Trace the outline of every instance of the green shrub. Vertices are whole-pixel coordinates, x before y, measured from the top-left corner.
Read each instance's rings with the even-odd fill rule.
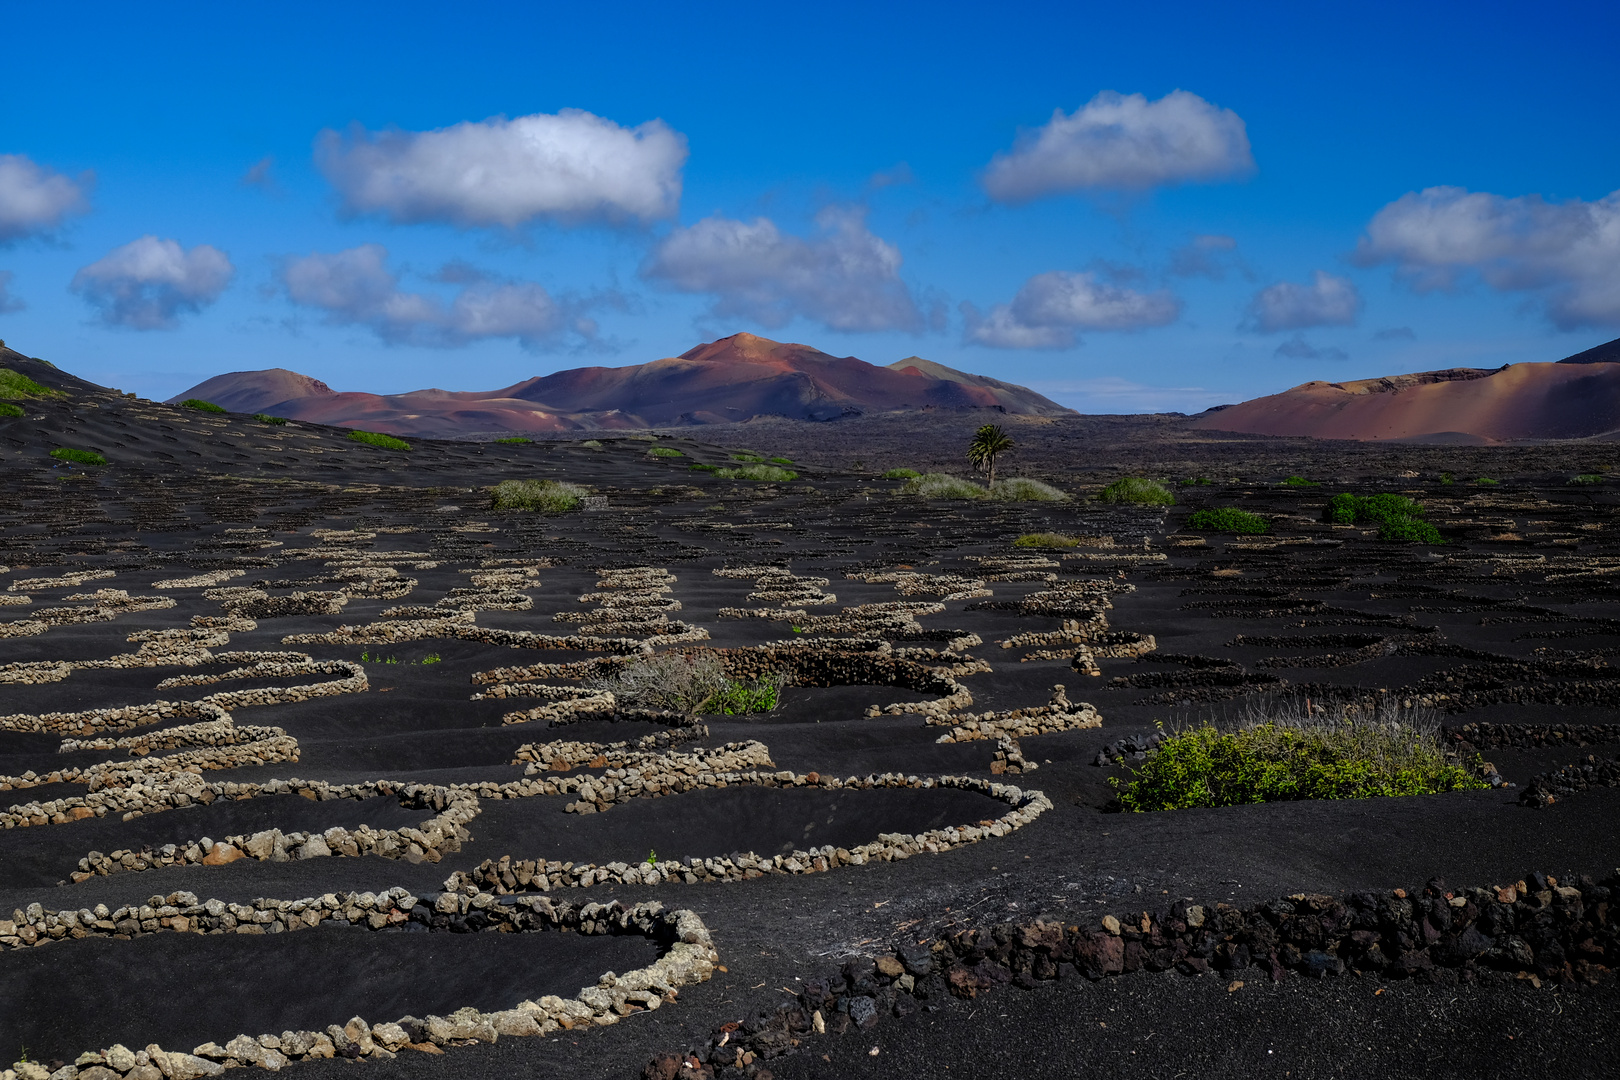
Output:
[[[793,461],[790,459],[778,456],[767,459],[769,462],[780,465],[792,465]]]
[[[1604,478],[1601,474],[1589,473],[1587,474],[1581,474],[1571,478],[1568,482],[1572,485],[1594,485],[1602,482]]]
[[[1200,476],[1193,478],[1187,478],[1179,481],[1179,486],[1207,486],[1212,482],[1206,477]]]
[[[273,416],[263,413],[255,413],[252,418],[262,423],[277,426],[284,425],[288,422],[286,418],[282,417]]]
[[[409,443],[389,435],[359,430],[351,430],[348,435],[348,439],[383,449],[410,451],[411,447]]]
[[[519,436],[497,438],[494,442],[498,444],[515,445],[530,444],[534,441],[530,438]]]
[[[1478,477],[1474,482],[1475,484],[1482,485],[1496,485],[1500,483],[1498,480],[1487,477]]]
[[[1306,720],[1273,719],[1225,732],[1209,724],[1176,733],[1164,740],[1124,782],[1114,781],[1122,808],[1133,812],[1310,799],[1342,799],[1431,794],[1488,787],[1462,766],[1448,759],[1433,731],[1411,723],[1351,719],[1332,724]]]
[[[219,414],[227,413],[224,408],[202,399],[190,398],[180,403],[182,407],[208,413]]]
[[[1070,500],[1070,496],[1061,490],[1036,480],[1018,477],[1001,480],[989,490],[993,499],[1007,501],[1062,502]]]
[[[728,679],[724,688],[714,694],[700,705],[696,711],[709,714],[738,715],[771,711],[777,706],[783,679],[779,676],[768,675],[761,678],[745,682]]]
[[[1424,520],[1425,509],[1421,504],[1407,497],[1388,493],[1366,496],[1342,493],[1330,499],[1325,512],[1325,519],[1330,522],[1344,524],[1376,523],[1379,527],[1379,540],[1441,545],[1445,542],[1435,527]]]
[[[1443,485],[1449,485],[1454,484],[1455,480],[1454,475],[1449,472],[1443,472],[1440,477],[1440,483]]]
[[[1202,509],[1190,514],[1184,526],[1193,530],[1250,535],[1264,534],[1270,528],[1267,520],[1256,514],[1238,509],[1227,508]]]
[[[1296,475],[1287,478],[1281,482],[1284,486],[1299,487],[1319,487],[1321,484]]]
[[[883,474],[883,478],[888,479],[911,480],[919,478],[922,474],[913,469],[901,467],[888,470]]]
[[[91,466],[102,466],[109,463],[103,455],[91,451],[69,448],[59,448],[50,452],[50,456],[61,461]]]
[[[930,499],[979,499],[988,497],[986,489],[974,483],[947,474],[927,473],[908,480],[902,489],[902,493]]]
[[[686,456],[678,449],[667,447],[653,447],[648,450],[648,455],[653,457],[664,458],[673,458]]]
[[[782,688],[789,681],[781,674],[769,674],[755,680],[741,681],[728,678],[719,659],[710,652],[688,654],[662,652],[629,663],[612,676],[595,681],[593,685],[613,692],[618,703],[635,708],[732,715],[775,709]]]
[[[689,471],[699,471],[716,472],[718,467],[713,465],[700,463],[694,463],[689,466]]]
[[[67,396],[64,392],[53,390],[12,369],[0,367],[0,399],[57,398]]]
[[[762,455],[750,452],[742,452],[740,453],[733,453],[729,456],[734,460],[749,463],[764,463],[766,459]]]
[[[573,483],[549,480],[506,480],[491,488],[491,504],[493,510],[513,510],[560,513],[575,509],[583,497],[589,494],[589,489]]]
[[[1098,497],[1100,501],[1113,504],[1175,505],[1175,497],[1164,485],[1155,481],[1136,477],[1125,477],[1106,486]]]
[[[25,411],[21,408],[8,402],[0,402],[0,417],[21,417],[25,415]]]
[[[595,450],[599,450],[603,448],[603,444],[598,440],[586,440],[580,443],[581,447]]]
[[[1079,542],[1077,538],[1051,532],[1043,532],[1022,535],[1013,541],[1013,546],[1020,548],[1053,549],[1068,549],[1076,547]]]
[[[754,464],[735,468],[715,468],[714,475],[720,478],[767,482],[784,482],[799,478],[796,472],[771,465],[761,464]]]

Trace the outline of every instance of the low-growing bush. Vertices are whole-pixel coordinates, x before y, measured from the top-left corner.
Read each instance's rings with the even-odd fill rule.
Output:
[[[951,475],[938,473],[927,473],[908,480],[902,489],[902,493],[928,499],[979,499],[988,497],[986,489],[978,485]]]
[[[408,451],[412,448],[409,443],[395,437],[384,434],[358,430],[351,430],[348,435],[348,439],[383,449]]]
[[[595,687],[612,691],[618,704],[642,709],[734,715],[771,710],[777,706],[781,688],[788,683],[784,675],[769,675],[747,682],[728,679],[718,658],[708,653],[683,654],[674,652],[662,652],[630,663],[611,676],[594,682]]]
[[[286,418],[274,416],[263,413],[255,413],[252,418],[255,420],[265,424],[277,426],[284,425],[288,422]]]
[[[919,478],[922,474],[913,469],[901,467],[891,469],[882,474],[884,479],[911,480]]]
[[[793,460],[784,457],[779,456],[766,459],[771,463],[782,465],[793,465]]]
[[[772,465],[754,464],[735,468],[716,468],[713,474],[720,478],[767,482],[784,482],[797,479],[798,473]]]
[[[577,508],[581,499],[589,494],[589,488],[572,483],[550,480],[506,480],[491,488],[491,504],[493,510],[513,510],[552,513],[563,513]]]
[[[599,450],[603,448],[603,444],[598,440],[586,440],[580,443],[581,447],[595,450]]]
[[[699,706],[697,712],[727,715],[741,715],[771,711],[778,705],[781,689],[785,682],[781,676],[768,675],[755,680],[743,681],[727,680],[726,686]]]
[[[1474,483],[1480,485],[1496,485],[1501,482],[1492,478],[1482,476],[1475,479]]]
[[[0,399],[58,398],[67,396],[64,392],[51,389],[10,368],[0,368]]]
[[[1405,496],[1388,493],[1364,496],[1341,493],[1328,501],[1324,517],[1330,523],[1351,524],[1376,523],[1379,527],[1379,540],[1440,544],[1445,542],[1434,525],[1423,520],[1425,511],[1421,504]]]
[[[0,402],[0,417],[21,417],[25,415],[25,411],[18,406],[7,402]]]
[[[718,467],[710,464],[698,463],[694,463],[689,466],[689,471],[701,471],[714,472],[718,470]]]
[[[108,464],[108,460],[101,454],[94,452],[71,448],[58,448],[50,452],[50,456],[60,461],[91,466],[102,466]]]
[[[749,463],[764,463],[766,459],[763,455],[750,452],[740,452],[729,455],[734,460]]]
[[[494,442],[499,444],[514,445],[530,444],[534,441],[529,438],[521,436],[512,436],[495,439]]]
[[[1447,756],[1437,736],[1438,725],[1423,715],[1403,716],[1395,709],[1368,716],[1352,714],[1336,722],[1306,715],[1302,709],[1284,710],[1279,714],[1252,713],[1230,730],[1208,723],[1174,733],[1164,740],[1124,782],[1114,781],[1121,807],[1129,811],[1153,811],[1310,799],[1344,799],[1431,794],[1485,788],[1489,785]]]
[[[1440,478],[1440,483],[1443,485],[1452,485],[1455,481],[1454,474],[1447,472],[1442,472]]]
[[[1208,486],[1211,482],[1207,477],[1201,476],[1197,477],[1185,478],[1178,482],[1180,486]]]
[[[1320,482],[1311,481],[1303,477],[1295,475],[1288,477],[1281,482],[1284,486],[1299,487],[1317,487],[1321,486]]]
[[[678,449],[670,447],[652,447],[647,452],[650,457],[667,458],[674,458],[686,456]]]
[[[1078,538],[1051,532],[1041,532],[1022,535],[1013,541],[1013,546],[1021,548],[1050,549],[1069,549],[1078,546]]]
[[[1574,485],[1593,485],[1601,483],[1604,478],[1601,474],[1591,473],[1575,475],[1569,480],[1569,484]]]
[[[1175,499],[1169,489],[1157,481],[1134,477],[1126,477],[1107,485],[1097,498],[1103,502],[1113,504],[1163,505],[1174,505]]]
[[[195,398],[190,398],[181,402],[181,407],[203,412],[217,414],[222,414],[228,412],[224,408],[206,400]]]
[[[1269,528],[1269,524],[1265,518],[1250,512],[1230,507],[1197,510],[1189,516],[1184,526],[1192,530],[1252,535],[1264,534]]]
[[[1050,485],[1029,478],[1015,477],[1000,481],[990,489],[990,496],[995,500],[1008,501],[1061,502],[1071,499],[1068,494]]]

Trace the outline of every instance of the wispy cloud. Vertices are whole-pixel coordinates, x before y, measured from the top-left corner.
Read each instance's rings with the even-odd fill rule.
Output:
[[[10,284],[14,277],[13,273],[9,271],[0,271],[0,314],[14,312],[25,309],[27,305],[23,300],[13,295],[10,291]]]
[[[1078,345],[1080,331],[1131,331],[1166,325],[1180,316],[1182,301],[1167,290],[1145,292],[1102,281],[1097,273],[1052,271],[1029,278],[1009,303],[995,305],[984,313],[967,301],[961,305],[967,343],[1000,348],[1031,349],[1064,349]]]
[[[180,314],[197,312],[217,301],[236,273],[226,253],[205,243],[186,250],[177,241],[148,235],[114,249],[101,259],[77,271],[70,288],[96,309],[102,324],[136,330],[169,330],[178,327]]]
[[[1322,326],[1352,325],[1358,317],[1362,306],[1361,298],[1353,282],[1317,269],[1311,283],[1278,282],[1259,291],[1251,301],[1245,322],[1248,328],[1268,333]]]
[[[86,172],[76,179],[40,166],[26,156],[0,154],[0,243],[49,232],[60,226],[68,216],[88,212],[88,193],[94,182],[94,173]]]
[[[1274,356],[1288,359],[1342,361],[1348,359],[1348,353],[1338,347],[1313,347],[1300,334],[1296,334],[1278,345],[1274,352]]]

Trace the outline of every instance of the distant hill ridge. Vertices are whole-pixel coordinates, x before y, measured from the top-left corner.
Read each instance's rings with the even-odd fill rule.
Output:
[[[202,398],[237,412],[263,412],[298,420],[427,437],[503,431],[530,432],[682,426],[737,422],[765,416],[822,421],[870,412],[941,409],[986,409],[1014,415],[1073,415],[1072,411],[1026,388],[954,369],[914,356],[882,368],[855,357],[835,357],[810,347],[741,333],[690,349],[679,356],[626,367],[573,368],[484,393],[430,389],[394,395],[334,391],[321,381],[281,368],[218,375],[170,399]]]

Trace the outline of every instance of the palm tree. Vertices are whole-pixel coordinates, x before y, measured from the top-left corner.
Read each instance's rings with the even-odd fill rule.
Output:
[[[982,469],[988,472],[989,486],[993,488],[995,480],[995,460],[998,455],[1012,449],[1013,441],[999,425],[987,424],[977,429],[970,443],[967,456],[976,469]]]

